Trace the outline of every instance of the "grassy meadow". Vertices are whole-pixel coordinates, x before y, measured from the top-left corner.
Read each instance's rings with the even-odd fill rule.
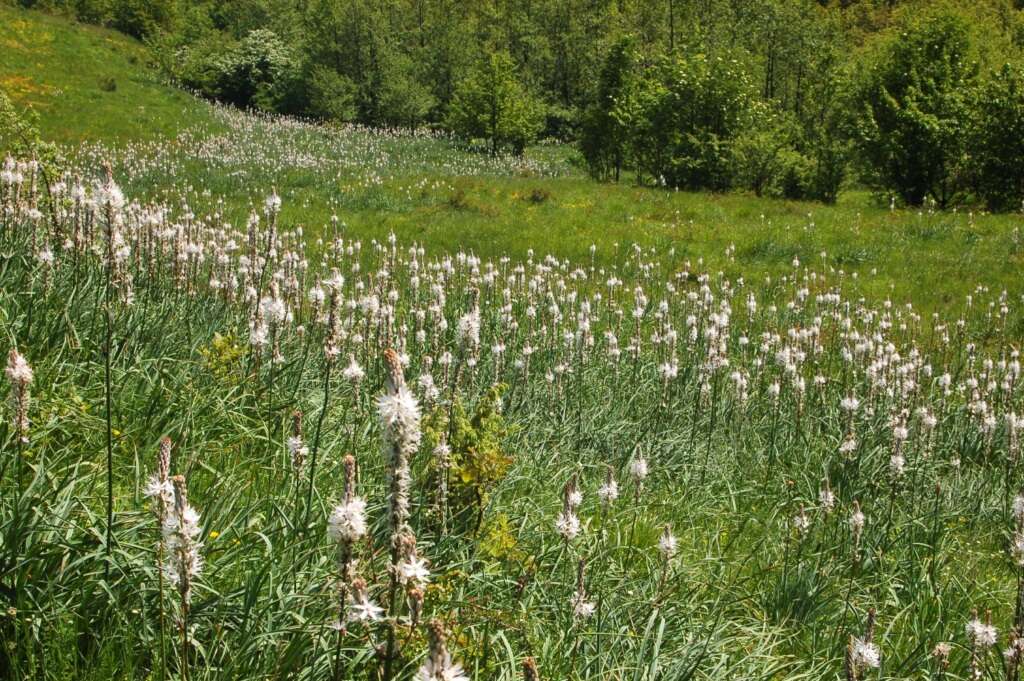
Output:
[[[1022,246],[1018,215],[891,210],[854,191],[832,206],[595,183],[579,171],[571,148],[539,144],[522,158],[489,156],[438,133],[335,127],[236,111],[198,101],[154,79],[142,48],[114,34],[0,6],[0,88],[39,113],[43,134],[64,144],[68,170],[47,184],[29,159],[10,159],[0,177],[0,333],[9,351],[0,456],[0,677],[21,679],[612,679],[619,680],[1016,679],[1024,656],[1024,506],[1021,444]]]

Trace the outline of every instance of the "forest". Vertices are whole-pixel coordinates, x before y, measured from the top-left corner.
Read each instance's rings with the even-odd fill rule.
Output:
[[[834,202],[845,185],[874,188],[880,199],[909,206],[979,204],[990,210],[1015,210],[1024,199],[1024,73],[1021,69],[1024,16],[1016,3],[1004,0],[978,2],[898,2],[894,0],[512,0],[488,2],[424,0],[21,0],[21,4],[70,14],[79,20],[109,25],[146,41],[162,71],[173,81],[208,98],[233,105],[343,123],[410,128],[429,126],[449,131],[492,153],[517,153],[538,140],[577,142],[588,171],[597,178],[618,181],[624,173],[637,182],[697,190],[745,189],[761,195]]]

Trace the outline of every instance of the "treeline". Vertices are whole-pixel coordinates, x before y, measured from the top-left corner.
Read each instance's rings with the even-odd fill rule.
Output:
[[[384,126],[440,126],[486,143],[491,152],[519,152],[539,137],[577,142],[591,174],[606,180],[629,179],[688,189],[748,189],[760,194],[831,201],[852,181],[909,204],[979,201],[999,210],[1019,207],[1024,197],[1024,99],[1020,62],[1024,23],[1018,0],[903,0],[171,0],[19,0],[20,4],[67,12],[83,20],[110,25],[148,41],[160,66],[178,82],[218,101],[279,112]]]
[[[930,201],[943,208],[963,202],[982,202],[991,210],[1024,209],[1024,71],[1020,64],[1020,13],[1004,4],[1002,15],[984,7],[963,11],[950,4],[928,3],[895,14],[891,25],[860,46],[851,45],[842,24],[818,23],[807,43],[814,44],[782,93],[768,80],[757,83],[747,55],[732,50],[709,54],[693,48],[650,58],[627,37],[611,48],[601,72],[595,99],[584,113],[580,145],[593,175],[615,180],[628,171],[640,179],[672,187],[719,190],[743,188],[762,194],[833,202],[844,185],[853,179],[907,205],[918,206]]]

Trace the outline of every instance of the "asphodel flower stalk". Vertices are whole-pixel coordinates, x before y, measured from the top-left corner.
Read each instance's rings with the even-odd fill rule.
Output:
[[[162,677],[166,677],[165,615],[164,606],[164,582],[166,547],[164,531],[169,515],[174,508],[175,498],[175,490],[170,478],[170,471],[172,442],[168,436],[161,439],[157,460],[157,471],[150,477],[144,494],[152,500],[153,511],[158,523],[158,533],[156,558],[158,575],[158,592],[161,642],[160,647]]]
[[[11,386],[10,398],[12,409],[12,428],[20,444],[28,444],[29,424],[28,414],[30,399],[30,386],[34,378],[33,371],[25,358],[17,350],[12,348],[9,353],[5,374]]]
[[[171,478],[174,490],[174,508],[164,525],[164,536],[169,556],[165,571],[169,579],[177,588],[180,599],[181,670],[183,679],[187,679],[190,644],[189,639],[189,619],[193,582],[202,569],[199,515],[188,502],[186,481],[182,475],[176,475]]]
[[[406,385],[402,366],[398,354],[390,347],[382,353],[385,372],[385,391],[377,400],[378,413],[383,431],[384,449],[388,467],[389,490],[388,522],[390,533],[390,549],[389,628],[384,664],[384,679],[388,681],[392,678],[392,666],[396,653],[395,619],[399,609],[398,594],[400,582],[405,584],[411,578],[410,570],[422,567],[415,557],[415,538],[408,524],[409,514],[410,475],[409,462],[420,443],[420,413],[418,401]]]

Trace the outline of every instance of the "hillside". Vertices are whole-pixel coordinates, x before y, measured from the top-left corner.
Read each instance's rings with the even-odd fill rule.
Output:
[[[162,82],[154,71],[147,67],[147,51],[143,45],[116,32],[0,4],[0,87],[19,105],[33,107],[40,115],[41,128],[46,137],[58,142],[75,143],[86,141],[120,142],[171,137],[187,127],[212,122],[209,107],[193,97]]]
[[[437,134],[414,134],[349,126],[323,126],[213,106],[163,84],[145,64],[145,47],[120,34],[21,9],[0,8],[0,37],[7,48],[0,57],[0,76],[6,90],[38,111],[43,134],[67,144],[79,173],[95,176],[105,161],[112,161],[125,189],[136,196],[156,198],[183,187],[193,187],[192,208],[214,210],[239,225],[273,188],[283,197],[283,219],[319,234],[335,215],[348,235],[384,240],[391,234],[447,250],[468,249],[482,256],[525,256],[527,249],[586,260],[595,245],[595,263],[612,264],[630,257],[632,245],[651,249],[678,264],[688,262],[756,282],[786,274],[794,261],[824,263],[851,278],[852,289],[875,300],[891,297],[926,313],[961,301],[979,286],[1015,290],[1024,260],[1024,243],[1017,216],[887,209],[862,192],[846,192],[837,205],[765,199],[738,193],[716,194],[673,191],[591,181],[577,166],[577,153],[563,144],[529,147],[525,159],[493,158]],[[107,77],[118,83],[112,92],[100,87]]]
[[[11,56],[4,87],[39,110],[44,133],[63,144],[62,177],[41,177],[36,157],[0,158],[0,348],[6,359],[0,405],[0,678],[52,681],[747,681],[1015,680],[1024,661],[1024,509],[1022,341],[1024,334],[1020,216],[891,209],[859,193],[837,206],[597,183],[580,172],[574,148],[554,143],[528,147],[524,156],[493,156],[439,131],[329,125],[206,104],[158,84],[132,41],[37,14],[3,9]]]

